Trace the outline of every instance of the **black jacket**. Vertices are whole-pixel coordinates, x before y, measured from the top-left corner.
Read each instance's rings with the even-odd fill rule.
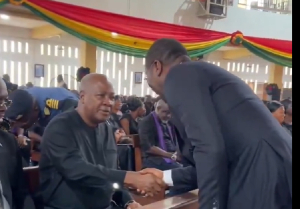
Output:
[[[24,204],[24,200],[27,193],[27,186],[24,178],[22,166],[22,158],[18,147],[17,142],[13,135],[1,130],[0,131],[0,178],[2,189],[2,194],[8,203],[11,209],[22,209]]]
[[[244,81],[227,71],[217,66],[204,62],[188,62],[176,66],[171,69],[164,84],[164,97],[176,122],[174,124],[178,129],[184,141],[180,146],[190,149],[193,157],[194,166],[176,169],[172,173],[172,178],[175,186],[183,183],[198,184],[200,209],[210,209],[214,208],[221,209],[263,209],[268,208],[272,209],[291,208],[292,198],[292,139],[289,135],[272,116],[262,102]]]
[[[118,205],[125,205],[128,201],[132,199],[128,191],[122,188],[126,172],[117,170],[117,146],[110,126],[105,123],[100,124],[95,130],[95,135],[97,142],[95,146],[90,143],[89,137],[83,127],[84,123],[76,110],[63,113],[54,118],[49,124],[45,130],[42,143],[40,166],[41,189],[45,204],[50,208],[63,209],[96,209],[107,208],[113,199]],[[114,190],[113,183],[117,183],[121,189]]]

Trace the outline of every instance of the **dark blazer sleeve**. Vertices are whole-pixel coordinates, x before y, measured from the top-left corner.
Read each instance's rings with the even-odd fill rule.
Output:
[[[139,130],[138,131],[140,139],[141,147],[143,151],[148,151],[152,146],[156,146],[157,136],[157,132],[155,128],[154,122],[151,115],[149,115],[139,122],[139,127],[138,125]]]
[[[189,141],[190,139],[193,150],[193,157],[195,162],[197,177],[197,182],[199,190],[199,197],[200,209],[210,209],[217,205],[221,208],[225,207],[227,190],[227,158],[225,150],[224,141],[220,130],[219,123],[211,96],[209,85],[209,79],[206,75],[203,69],[199,69],[192,63],[176,65],[170,72],[166,79],[164,87],[164,93],[166,100],[170,107],[173,114],[177,116],[184,127]],[[184,177],[183,174],[188,175],[183,172],[177,176],[176,171],[173,175],[174,186],[178,182]],[[188,169],[192,173],[193,169]]]
[[[73,182],[85,187],[97,187],[102,186],[106,182],[115,182],[122,186],[123,186],[126,171],[123,171],[115,169],[110,169],[105,167],[101,165],[96,165],[89,163],[83,159],[81,155],[78,147],[75,140],[74,131],[69,126],[69,122],[63,118],[57,118],[56,120],[51,122],[47,127],[44,133],[42,143],[42,155],[45,154],[51,161],[53,165],[60,174],[66,179]]]
[[[28,194],[27,186],[23,170],[22,160],[22,156],[20,150],[17,146],[17,143],[16,146],[16,151],[17,163],[16,172],[17,176],[16,178],[17,184],[16,188],[13,189],[12,193],[14,197],[15,208],[18,209],[23,209],[26,195]],[[13,138],[12,137],[13,142],[15,142],[17,141]]]

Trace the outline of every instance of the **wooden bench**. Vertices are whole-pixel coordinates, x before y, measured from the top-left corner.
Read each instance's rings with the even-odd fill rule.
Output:
[[[172,197],[156,202],[146,205],[141,208],[145,209],[190,209],[197,209],[199,208],[198,199],[198,190],[194,190],[187,193],[180,195]]]
[[[142,160],[142,154],[140,140],[138,133],[137,135],[129,135],[129,136],[132,140],[133,145],[134,149],[135,171],[139,171],[143,169]],[[137,194],[133,193],[133,196],[141,201],[146,203],[149,204],[149,203],[155,201],[153,202],[159,201],[165,199],[165,196],[166,190],[162,190],[159,194],[153,197],[149,197],[145,198]],[[145,203],[144,205],[146,205]]]
[[[135,158],[134,156],[135,164],[135,171],[139,171],[142,170],[143,166],[142,165],[142,154],[141,150],[140,139],[138,134],[134,135],[129,135],[128,138],[129,136],[132,140],[132,143],[134,148],[134,152]]]
[[[31,160],[31,161],[38,162],[40,161],[41,154],[40,151],[38,151],[34,150],[34,147],[38,144],[40,143],[34,140],[31,140],[30,148]]]

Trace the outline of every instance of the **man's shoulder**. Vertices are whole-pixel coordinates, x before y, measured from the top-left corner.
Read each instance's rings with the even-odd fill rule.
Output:
[[[47,129],[55,127],[68,127],[70,126],[73,121],[74,123],[74,116],[75,118],[77,113],[76,110],[71,110],[59,114],[54,117],[49,123],[46,128]]]
[[[152,127],[153,127],[154,121],[152,114],[148,114],[148,115],[144,117],[140,122],[139,120],[139,129],[143,129],[147,128],[148,129]]]
[[[151,113],[146,116],[144,117],[143,118],[140,122],[141,123],[148,124],[153,122],[153,117]]]

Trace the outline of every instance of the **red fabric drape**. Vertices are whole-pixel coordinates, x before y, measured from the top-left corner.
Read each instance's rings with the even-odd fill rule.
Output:
[[[111,13],[68,4],[64,3],[46,0],[29,0],[33,3],[46,9],[69,19],[96,27],[106,30],[133,37],[151,40],[156,40],[160,38],[173,38],[185,43],[190,43],[201,42],[219,39],[227,36],[231,34],[203,29],[182,26],[178,25],[159,22]]]
[[[231,34],[196,28],[177,25],[154,21],[117,14],[102,11],[83,7],[49,0],[27,0],[45,9],[69,19],[109,31],[137,38],[152,40],[156,40],[160,38],[173,38],[185,43],[191,43],[211,41],[223,38]],[[292,41],[270,39],[254,37],[244,36],[245,39],[268,48],[287,53],[292,53]],[[233,37],[235,33],[232,33]]]
[[[283,40],[271,39],[263,38],[251,37],[247,37],[245,36],[244,38],[257,44],[259,44],[272,49],[288,53],[292,53],[292,41]]]

